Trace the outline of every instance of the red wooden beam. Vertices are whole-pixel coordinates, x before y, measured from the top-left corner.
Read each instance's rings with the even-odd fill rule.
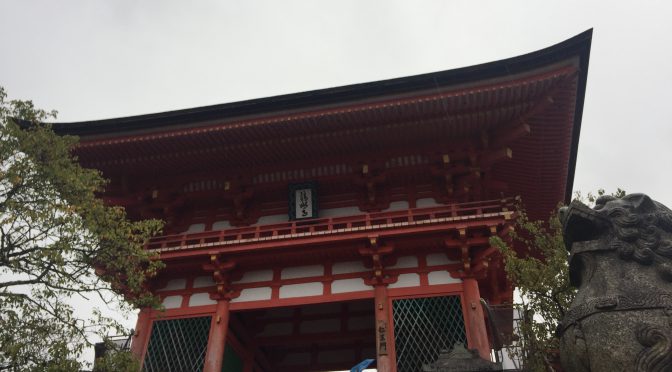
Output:
[[[230,255],[263,251],[274,251],[291,248],[326,245],[340,243],[362,241],[368,238],[369,232],[363,232],[345,233],[334,236],[316,236],[299,238],[284,240],[269,240],[240,245],[227,245],[214,246],[206,250],[198,248],[194,249],[184,249],[165,252],[160,252],[160,259],[166,261],[188,257],[204,256],[208,256],[210,252],[223,253]],[[451,223],[445,223],[433,225],[423,225],[406,228],[399,228],[379,231],[379,235],[383,238],[393,238],[403,236],[411,236],[415,234],[421,234],[441,232],[448,232],[459,228],[482,227],[487,227],[493,225],[503,224],[506,222],[504,215],[497,218],[488,218],[480,221],[476,220],[469,220],[463,221],[457,224]]]

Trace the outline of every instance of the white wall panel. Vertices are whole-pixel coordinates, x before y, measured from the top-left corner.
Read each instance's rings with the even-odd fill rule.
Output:
[[[333,264],[332,269],[332,274],[338,274],[351,273],[371,271],[370,267],[367,269],[362,261],[350,261],[346,262],[338,262]]]
[[[281,298],[292,298],[310,296],[323,295],[323,284],[320,282],[312,282],[310,283],[303,283],[299,284],[285,285],[280,287],[279,296]]]
[[[203,232],[205,229],[205,224],[203,223],[197,223],[199,224],[194,224],[190,225],[186,231],[183,233],[196,233]]]
[[[335,294],[338,293],[344,293],[360,291],[366,291],[373,290],[373,287],[365,284],[364,279],[360,278],[354,278],[350,279],[333,280],[331,288],[331,292]]]
[[[255,271],[249,271],[245,272],[240,280],[232,282],[235,283],[249,283],[258,282],[271,281],[273,278],[273,270],[257,270]]]
[[[199,276],[194,279],[193,286],[195,288],[199,288],[210,287],[215,286],[215,283],[212,277],[213,276]]]
[[[328,209],[320,210],[319,213],[319,218],[328,218],[339,217],[359,215],[363,213],[358,207],[354,206],[352,207],[345,207]]]
[[[275,215],[263,216],[258,219],[257,223],[253,224],[252,225],[252,226],[261,225],[274,224],[288,222],[289,218],[288,214],[277,214],[279,215]]]
[[[408,273],[406,274],[400,274],[396,282],[389,285],[388,288],[394,288],[411,287],[420,286],[420,276],[415,273]]]
[[[212,228],[213,232],[215,230],[222,230],[227,229],[232,227],[232,226],[228,220],[221,220],[213,223]]]
[[[265,300],[270,300],[272,296],[272,289],[269,287],[260,287],[258,288],[249,288],[243,289],[238,297],[231,300],[231,303],[240,302],[254,301]]]
[[[396,264],[393,266],[388,267],[391,269],[406,268],[411,268],[418,267],[418,260],[416,256],[403,256],[398,258]]]
[[[435,199],[433,198],[423,198],[421,199],[417,199],[416,202],[416,207],[419,208],[432,207],[439,206],[442,204],[437,203]]]
[[[189,304],[188,306],[192,307],[195,306],[201,306],[217,304],[217,301],[210,298],[210,294],[208,293],[198,293],[190,295]]]
[[[427,265],[429,266],[448,265],[446,264],[456,263],[460,261],[455,261],[449,260],[446,254],[444,253],[436,253],[432,254],[428,254],[426,257]]]
[[[320,276],[324,275],[324,265],[311,265],[309,266],[303,266],[289,267],[282,269],[281,275],[281,279],[287,279],[302,278],[309,277]]]
[[[162,302],[163,306],[167,309],[179,308],[181,306],[182,300],[182,296],[168,296],[164,298]]]
[[[185,289],[186,287],[186,279],[182,278],[178,278],[180,279],[173,279],[169,280],[163,288],[157,290],[157,292],[160,291],[178,290]]]
[[[435,271],[428,274],[428,281],[430,285],[443,284],[460,283],[463,281],[458,278],[453,278],[448,271]]]
[[[396,211],[409,209],[409,203],[406,201],[394,201],[396,202],[391,202],[388,208],[381,211],[383,212],[392,211]]]

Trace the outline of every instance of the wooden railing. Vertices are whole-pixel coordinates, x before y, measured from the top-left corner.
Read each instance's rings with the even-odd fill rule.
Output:
[[[236,242],[244,242],[277,239],[283,237],[289,238],[339,233],[355,230],[364,230],[398,225],[418,224],[424,221],[428,223],[442,218],[476,217],[481,215],[513,210],[513,198],[444,205],[425,208],[418,208],[394,211],[367,213],[342,217],[322,218],[294,221],[276,224],[270,224],[210,231],[161,236],[151,239],[147,245],[148,249],[156,250],[171,249],[198,245],[229,244]]]

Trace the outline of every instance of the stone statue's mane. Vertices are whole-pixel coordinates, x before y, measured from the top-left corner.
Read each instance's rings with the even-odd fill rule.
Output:
[[[563,236],[570,253],[569,262],[570,280],[579,287],[576,296],[558,327],[563,369],[579,372],[609,372],[616,371],[659,372],[672,371],[672,255],[672,211],[644,194],[630,194],[622,197],[604,196],[598,198],[593,209],[577,200],[560,210],[560,218],[563,224]]]
[[[647,211],[643,212],[621,206],[610,207],[609,202],[614,199],[598,200],[596,207],[610,221],[614,237],[610,243],[611,248],[617,251],[620,257],[625,260],[631,260],[643,265],[655,265],[656,269],[663,279],[667,281],[672,281],[672,212],[661,204],[654,202],[653,206]]]

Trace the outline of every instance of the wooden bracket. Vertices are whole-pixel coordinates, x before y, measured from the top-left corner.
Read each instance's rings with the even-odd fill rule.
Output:
[[[463,275],[471,275],[472,262],[470,256],[470,247],[468,243],[468,239],[467,230],[465,227],[459,227],[458,229],[460,245],[461,258],[463,269]]]
[[[377,190],[379,186],[385,183],[386,179],[386,175],[383,171],[375,172],[369,164],[363,164],[361,168],[361,173],[354,176],[354,183],[357,185],[364,186],[366,195],[365,202],[366,206],[370,209],[375,209],[377,204],[379,201]]]
[[[236,262],[234,261],[222,259],[219,255],[212,253],[210,256],[210,263],[203,265],[203,269],[206,271],[212,272],[213,278],[216,285],[216,292],[210,294],[211,299],[219,300],[221,299],[230,300],[239,296],[240,292],[231,288],[231,275],[236,266]]]
[[[360,255],[370,258],[372,263],[372,277],[368,280],[364,281],[370,285],[383,284],[388,284],[396,282],[397,278],[386,274],[384,271],[384,266],[382,260],[383,256],[386,256],[390,254],[394,251],[394,247],[391,245],[381,245],[378,236],[369,236],[367,246],[359,249]]]

